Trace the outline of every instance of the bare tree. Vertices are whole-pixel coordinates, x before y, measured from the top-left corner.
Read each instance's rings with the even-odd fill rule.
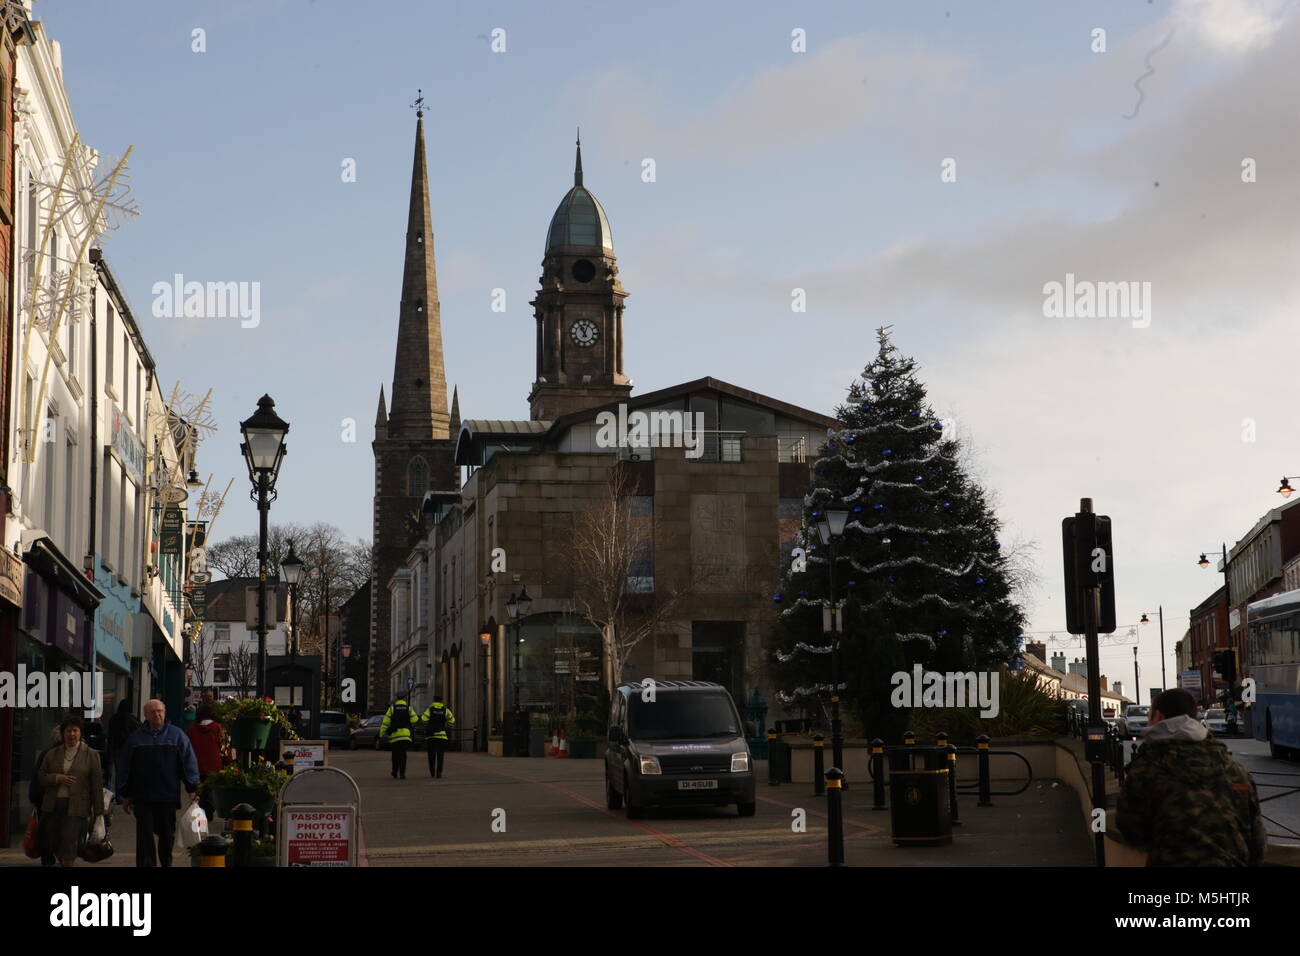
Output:
[[[257,658],[247,644],[240,644],[237,648],[231,651],[229,657],[229,675],[231,682],[237,687],[240,697],[246,697],[250,689],[255,686],[257,674]]]
[[[611,693],[620,681],[628,658],[637,645],[668,627],[683,600],[699,586],[700,580],[675,580],[651,563],[656,552],[667,555],[677,548],[677,542],[668,535],[659,534],[633,512],[635,483],[631,472],[621,463],[611,468],[601,494],[574,517],[572,556],[574,590],[573,607],[601,630],[605,662],[605,682]]]

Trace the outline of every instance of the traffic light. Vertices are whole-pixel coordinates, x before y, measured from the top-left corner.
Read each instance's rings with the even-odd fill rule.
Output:
[[[1222,649],[1215,652],[1213,656],[1214,669],[1230,686],[1236,682],[1236,658],[1235,649]]]
[[[1062,525],[1067,629],[1072,634],[1085,634],[1084,613],[1087,587],[1095,581],[1100,584],[1100,615],[1097,624],[1097,633],[1112,633],[1116,630],[1115,581],[1111,519],[1107,516],[1081,512],[1072,517],[1065,518]]]

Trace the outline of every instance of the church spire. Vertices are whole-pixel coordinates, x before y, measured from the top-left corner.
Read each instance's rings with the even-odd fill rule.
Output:
[[[433,237],[431,229],[423,118],[425,102],[422,95],[412,104],[418,113],[405,246],[405,258],[399,316],[399,325],[388,433],[393,438],[439,439],[448,437],[449,423]]]
[[[577,187],[583,186],[583,179],[580,138],[580,128],[578,128],[576,146],[576,155],[574,185]]]

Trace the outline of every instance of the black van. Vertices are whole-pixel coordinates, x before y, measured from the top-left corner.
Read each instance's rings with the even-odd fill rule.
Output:
[[[756,809],[754,766],[745,735],[745,725],[728,691],[720,684],[694,681],[650,681],[620,684],[613,695],[605,770],[607,806],[616,811],[626,802],[628,818],[639,818],[649,805],[737,805],[740,816],[752,816]]]

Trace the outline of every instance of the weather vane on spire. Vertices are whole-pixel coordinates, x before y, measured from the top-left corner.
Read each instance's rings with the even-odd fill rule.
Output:
[[[425,101],[422,95],[422,89],[417,89],[417,99],[411,104],[411,108],[415,109],[417,113],[417,118],[422,118],[425,105]]]

